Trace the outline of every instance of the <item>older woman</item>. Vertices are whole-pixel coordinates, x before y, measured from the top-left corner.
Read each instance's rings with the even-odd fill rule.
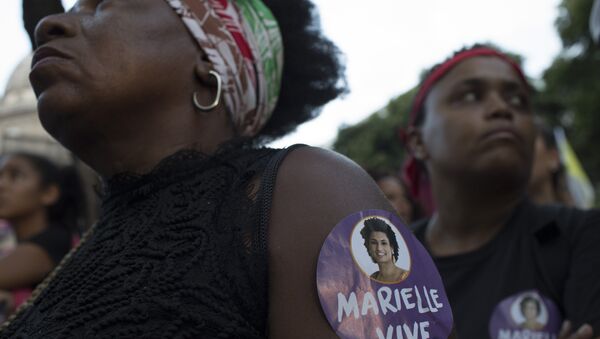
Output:
[[[336,48],[322,36],[313,16],[314,8],[307,0],[244,0],[80,0],[68,13],[45,17],[36,28],[37,45],[30,77],[38,98],[39,117],[47,130],[106,179],[101,218],[80,245],[36,292],[37,298],[27,304],[0,334],[0,338],[67,338],[78,337],[155,338],[335,338],[319,307],[315,284],[315,270],[320,246],[332,227],[345,216],[370,207],[393,211],[373,182],[358,166],[331,152],[303,146],[291,152],[255,147],[258,143],[283,135],[317,114],[318,108],[341,93],[341,70]]]
[[[405,167],[405,177],[409,178],[412,194],[422,198],[432,197],[437,210],[430,220],[415,224],[416,235],[426,246],[432,255],[443,278],[454,313],[458,335],[467,338],[482,338],[490,336],[488,327],[499,304],[515,294],[534,289],[554,302],[564,313],[556,316],[572,320],[577,327],[586,322],[592,325],[596,335],[600,334],[600,300],[596,297],[600,292],[596,267],[600,267],[600,251],[597,245],[600,241],[600,213],[596,211],[585,212],[568,208],[535,206],[526,199],[526,191],[532,165],[534,140],[536,134],[531,106],[531,91],[526,78],[518,65],[503,53],[485,46],[476,46],[459,52],[431,70],[420,87],[412,108],[408,140],[412,155]],[[590,338],[593,328],[586,324],[571,338]]]

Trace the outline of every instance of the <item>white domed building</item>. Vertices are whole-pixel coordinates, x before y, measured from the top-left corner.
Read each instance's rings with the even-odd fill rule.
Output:
[[[72,164],[76,166],[80,172],[89,205],[87,223],[92,222],[97,214],[98,207],[97,196],[94,188],[99,184],[98,176],[88,167],[81,162],[47,133],[40,123],[37,112],[37,100],[29,81],[29,73],[32,56],[30,55],[20,62],[10,77],[3,95],[0,99],[0,155],[15,152],[24,151],[45,156],[62,165]]]
[[[26,151],[43,154],[60,163],[70,163],[73,159],[69,152],[54,140],[43,128],[38,118],[36,98],[28,78],[31,61],[31,54],[20,62],[10,77],[3,95],[0,99],[0,154],[16,151]]]

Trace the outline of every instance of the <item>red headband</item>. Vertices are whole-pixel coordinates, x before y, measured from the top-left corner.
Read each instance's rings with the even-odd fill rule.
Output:
[[[522,71],[520,66],[516,62],[506,55],[493,49],[485,47],[480,47],[458,53],[435,69],[432,73],[428,75],[421,85],[413,103],[410,115],[409,126],[414,126],[426,98],[432,87],[454,67],[459,63],[467,59],[480,56],[492,56],[497,57],[508,63],[513,69],[524,83],[528,85],[528,82]]]
[[[435,69],[422,83],[413,102],[410,113],[408,126],[414,126],[422,111],[422,107],[427,96],[432,87],[454,67],[459,63],[470,58],[482,56],[490,56],[499,58],[509,64],[517,74],[522,81],[529,87],[528,82],[521,68],[516,62],[506,55],[493,49],[485,47],[480,47],[458,53]],[[402,171],[402,177],[414,199],[420,203],[424,211],[427,216],[432,215],[435,209],[429,180],[426,174],[420,172],[424,171],[411,154],[407,154]],[[400,136],[406,144],[406,133],[401,129]]]

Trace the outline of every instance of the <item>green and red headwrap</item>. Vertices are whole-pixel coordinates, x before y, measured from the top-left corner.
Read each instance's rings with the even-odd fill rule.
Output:
[[[508,56],[494,49],[487,47],[479,47],[467,50],[458,53],[433,70],[422,82],[416,95],[412,105],[409,117],[409,127],[415,127],[424,111],[424,104],[429,93],[434,86],[450,71],[461,62],[471,58],[484,56],[498,58],[510,65],[522,81],[528,86],[528,82],[520,66],[512,59]],[[431,189],[431,184],[423,166],[420,166],[412,154],[408,154],[404,162],[402,172],[402,177],[409,189],[410,193],[415,200],[419,201],[427,215],[431,215],[435,209]],[[406,135],[404,134],[400,137],[406,141]]]
[[[223,80],[223,95],[226,108],[241,136],[255,136],[267,122],[276,106],[279,95],[283,66],[283,47],[281,33],[276,20],[271,12],[261,0],[166,0],[169,5],[180,15],[181,19]],[[243,125],[249,113],[255,115],[252,126]]]

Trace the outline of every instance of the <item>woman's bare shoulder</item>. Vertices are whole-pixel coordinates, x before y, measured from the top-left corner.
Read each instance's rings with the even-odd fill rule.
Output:
[[[304,208],[298,211],[305,211],[311,214],[317,213],[325,207],[328,211],[321,216],[325,216],[336,212],[350,213],[362,208],[379,208],[394,211],[389,204],[374,182],[364,170],[350,159],[336,152],[320,148],[307,146],[298,148],[291,152],[282,163],[277,178],[276,187],[282,194],[275,193],[274,199],[277,206],[285,208],[287,203],[296,203],[300,200],[304,200]]]
[[[368,209],[393,210],[381,192],[364,170],[347,158],[335,152],[313,147],[301,147],[291,152],[281,165],[276,181],[269,229],[270,307],[270,333],[273,338],[305,338],[309,337],[336,338],[320,308],[316,285],[316,266],[321,246],[332,228],[345,217],[353,213]]]

